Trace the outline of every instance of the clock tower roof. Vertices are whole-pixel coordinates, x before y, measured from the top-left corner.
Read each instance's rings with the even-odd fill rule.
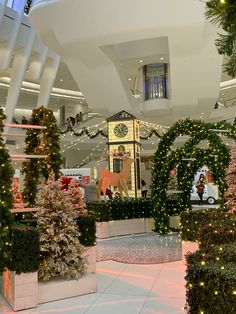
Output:
[[[119,112],[112,116],[108,118],[107,117],[107,122],[113,121],[128,120],[133,120],[138,119],[133,115],[132,115],[129,113],[123,110]]]

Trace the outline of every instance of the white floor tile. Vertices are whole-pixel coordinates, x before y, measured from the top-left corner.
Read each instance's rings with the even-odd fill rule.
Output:
[[[87,314],[139,314],[145,301],[145,297],[132,296],[124,295],[109,295],[105,294],[100,297],[90,309],[85,312]]]
[[[97,274],[98,292],[93,294],[62,300],[40,305],[37,308],[18,312],[18,314],[113,314],[177,314],[184,313],[183,308],[185,304],[185,281],[184,279],[186,266],[184,260],[175,262],[162,264],[148,264],[144,265],[136,264],[126,264],[110,261],[106,261],[97,263]],[[0,295],[0,314],[12,314],[14,313]]]
[[[173,298],[163,297],[159,298],[158,297],[154,298],[148,298],[143,307],[140,313],[141,314],[180,314],[184,313],[185,299],[183,298]]]

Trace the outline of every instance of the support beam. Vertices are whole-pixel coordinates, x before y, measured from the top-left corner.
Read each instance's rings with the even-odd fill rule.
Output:
[[[43,70],[40,85],[40,90],[38,98],[37,107],[38,108],[42,106],[47,107],[50,97],[57,72],[60,61],[60,57],[56,54],[55,57],[46,63]]]
[[[11,58],[15,47],[17,38],[22,20],[24,13],[24,7],[26,3],[27,0],[20,2],[19,10],[17,13],[13,28],[12,29],[11,34],[9,34],[8,41],[4,42],[0,47],[0,69],[5,70],[7,70],[10,66],[11,62]]]

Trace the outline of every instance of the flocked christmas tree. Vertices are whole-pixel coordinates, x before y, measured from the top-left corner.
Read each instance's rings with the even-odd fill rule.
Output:
[[[68,187],[67,193],[70,201],[71,201],[74,213],[75,216],[82,215],[87,215],[88,213],[86,207],[86,205],[82,198],[82,193],[79,186],[78,181],[74,179],[72,179],[69,184]]]
[[[226,200],[226,205],[228,210],[231,211],[236,211],[236,145],[234,145],[231,150],[231,159],[228,167],[226,179],[227,184],[228,188],[225,194]]]
[[[49,178],[43,187],[39,195],[38,204],[42,209],[38,211],[37,215],[40,240],[40,254],[39,279],[44,280],[48,280],[57,278],[72,279],[79,279],[86,268],[85,262],[81,256],[83,251],[83,247],[79,241],[79,234],[77,225],[73,218],[73,207],[68,196],[61,188],[61,182],[54,180],[54,175],[50,174]]]

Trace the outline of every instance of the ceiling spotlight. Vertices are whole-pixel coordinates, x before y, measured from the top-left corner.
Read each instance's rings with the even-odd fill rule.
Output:
[[[160,60],[164,60],[163,56],[162,58],[161,56]]]
[[[60,82],[63,82],[63,79],[61,77]]]
[[[128,78],[129,81],[131,81],[131,78]]]
[[[143,60],[141,58],[139,62],[142,63],[143,63]]]

